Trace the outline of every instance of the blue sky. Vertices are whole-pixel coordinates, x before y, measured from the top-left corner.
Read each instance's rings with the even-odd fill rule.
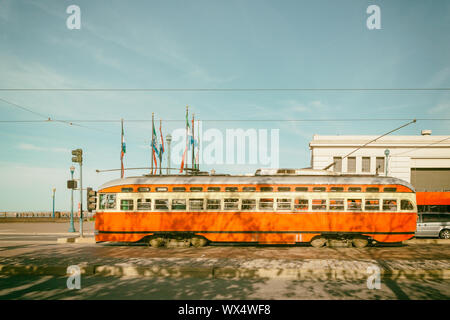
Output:
[[[412,88],[450,87],[450,1],[330,1],[275,1],[249,0],[227,1],[19,1],[0,0],[0,88]],[[91,120],[150,119],[153,111],[157,119],[183,119],[186,105],[201,119],[289,119],[372,118],[450,118],[450,95],[448,91],[434,92],[196,92],[70,92],[0,91],[0,98],[17,104],[54,119]],[[120,123],[80,122],[81,127],[58,123],[29,123],[0,123],[0,210],[51,210],[51,188],[56,187],[56,210],[69,210],[70,194],[65,187],[71,163],[70,149],[82,148],[84,152],[84,186],[97,187],[105,181],[118,177],[120,173],[98,174],[95,169],[120,168]],[[280,129],[280,167],[307,167],[310,163],[309,142],[314,134],[383,134],[406,121],[373,122],[205,122],[202,129],[215,128],[224,131],[228,128]],[[147,122],[124,122],[127,147],[125,167],[149,166],[151,125]],[[432,129],[434,135],[449,135],[449,121],[421,121],[396,133],[401,135],[419,134],[421,129]],[[0,120],[41,120],[39,116],[0,101]],[[74,3],[81,8],[81,30],[68,30],[66,8]],[[366,8],[374,3],[381,8],[381,30],[368,30]],[[202,166],[202,169],[233,173],[253,172],[258,166],[217,166]],[[183,126],[182,122],[163,122],[164,134]],[[137,171],[128,174],[143,174]]]

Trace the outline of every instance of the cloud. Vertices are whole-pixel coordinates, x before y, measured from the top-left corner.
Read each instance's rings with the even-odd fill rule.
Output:
[[[68,153],[71,151],[70,150],[66,148],[62,148],[52,147],[50,148],[42,147],[27,143],[20,143],[17,147],[17,149],[31,151],[42,151],[49,152],[64,153]]]

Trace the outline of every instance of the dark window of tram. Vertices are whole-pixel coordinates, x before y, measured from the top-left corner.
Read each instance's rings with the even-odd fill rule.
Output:
[[[401,200],[400,207],[401,205],[401,210],[413,210],[414,208],[412,203],[408,200]]]
[[[245,192],[254,192],[256,191],[256,187],[243,187],[242,191]]]
[[[242,202],[242,210],[255,210],[256,208],[256,200],[254,199],[243,199]]]
[[[186,200],[184,199],[173,199],[172,202],[172,210],[185,210],[186,208]]]
[[[137,210],[151,210],[151,199],[138,199],[137,202]]]
[[[167,192],[168,190],[168,188],[166,187],[157,187],[156,190],[156,192]]]
[[[366,199],[365,202],[365,210],[370,211],[379,210],[380,206],[379,204],[379,200],[377,199]]]
[[[294,209],[297,211],[305,211],[309,209],[309,200],[307,199],[295,199],[294,202]]]
[[[220,192],[220,187],[208,187],[207,191],[210,192]]]
[[[383,200],[383,210],[386,211],[396,211],[397,209],[397,200],[393,200],[387,199],[388,200]]]
[[[190,210],[203,210],[203,206],[204,200],[202,199],[189,199],[189,206]]]
[[[324,187],[313,187],[313,191],[316,192],[325,192],[326,190],[326,188]]]
[[[273,210],[273,206],[274,200],[272,199],[260,199],[259,202],[259,209],[263,210],[267,209],[269,210]]]
[[[383,189],[383,192],[396,192],[397,190],[397,188],[387,187]]]
[[[138,190],[138,192],[150,192],[150,188],[148,187],[139,187]]]
[[[156,199],[155,202],[155,210],[168,210],[169,200],[167,199]]]
[[[362,210],[361,203],[362,203],[361,199],[348,199],[347,202],[347,209],[353,211],[358,210]]]
[[[234,199],[236,198],[230,199],[230,198],[228,199],[224,199],[224,210],[238,210],[239,208],[239,199]]]
[[[295,190],[297,192],[308,192],[308,187],[296,187]]]
[[[125,200],[121,200],[121,202],[120,209],[123,210],[133,210],[133,203],[134,201],[130,199],[123,199]]]
[[[203,188],[201,187],[191,187],[190,190],[192,192],[202,192],[203,190]]]
[[[116,194],[100,194],[100,200],[99,198],[100,205],[100,209],[116,209]]]
[[[435,212],[450,213],[450,205],[418,205],[418,212]]]
[[[361,187],[349,187],[348,190],[348,192],[361,192]]]
[[[291,210],[291,199],[277,199],[277,210]]]
[[[313,199],[312,202],[312,210],[326,210],[327,208],[326,199]]]
[[[186,188],[184,187],[173,187],[172,190],[172,192],[185,192],[186,190]]]
[[[289,187],[278,187],[277,190],[279,192],[290,192],[291,190],[291,188]]]
[[[207,199],[207,209],[212,210],[220,210],[221,206],[221,200],[219,199]]]
[[[238,188],[236,187],[225,187],[225,191],[228,192],[237,192],[238,190]]]
[[[366,190],[366,192],[379,192],[379,188],[377,187],[367,187]]]
[[[121,192],[133,192],[133,188],[123,188],[122,187]]]
[[[344,190],[344,188],[342,187],[331,187],[330,190],[332,192],[343,192]]]
[[[331,210],[344,210],[344,199],[330,199],[329,208]]]
[[[260,192],[271,192],[273,191],[273,187],[260,187]]]

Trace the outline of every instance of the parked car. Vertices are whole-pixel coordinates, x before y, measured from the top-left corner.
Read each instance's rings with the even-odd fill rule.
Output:
[[[442,239],[450,239],[450,213],[423,212],[419,212],[417,222],[417,229],[415,235],[417,237],[438,237]]]

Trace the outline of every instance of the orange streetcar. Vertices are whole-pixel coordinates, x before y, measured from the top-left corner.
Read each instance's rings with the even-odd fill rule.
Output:
[[[308,243],[316,247],[324,246],[328,240],[335,239],[351,242],[358,248],[377,242],[398,242],[413,238],[416,229],[417,208],[414,188],[408,183],[398,178],[361,175],[336,175],[330,172],[310,170],[260,170],[253,175],[212,175],[205,173],[190,175],[153,175],[118,179],[106,183],[99,188],[96,207],[95,241],[131,242],[144,241],[155,247],[178,241],[191,246],[203,246],[210,242],[221,243],[285,244]]]

